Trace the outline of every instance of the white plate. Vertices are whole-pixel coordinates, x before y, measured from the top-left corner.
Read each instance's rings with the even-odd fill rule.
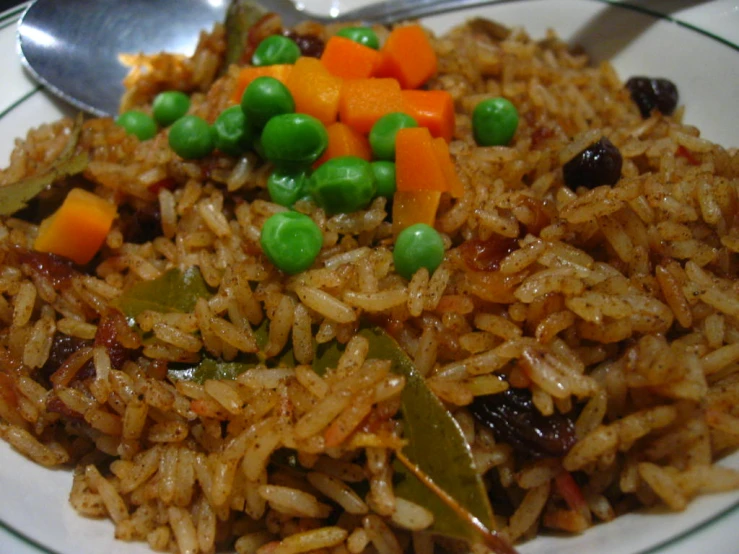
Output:
[[[603,0],[524,0],[516,2],[503,2],[469,12],[433,17],[426,22],[438,32],[472,14],[489,16],[509,25],[525,26],[533,37],[540,37],[551,27],[563,37],[580,41],[596,59],[612,59],[622,78],[637,74],[668,77],[678,85],[686,110],[686,121],[700,127],[706,137],[728,146],[739,146],[739,110],[737,106],[739,76],[739,4],[729,0],[697,1],[679,0],[639,2],[629,6]],[[65,471],[51,471],[31,463],[0,442],[0,554],[37,554],[41,552],[60,554],[130,554],[150,552],[144,545],[114,541],[111,523],[80,518],[67,504],[72,475]],[[739,493],[701,497],[680,514],[633,514],[597,527],[578,537],[541,538],[519,548],[525,554],[591,554],[597,551],[610,554],[652,553],[691,554],[698,552],[733,553],[739,551]],[[14,32],[18,9],[0,15],[0,164],[5,166],[15,138],[28,128],[58,118],[65,108],[42,91],[23,73],[15,55]],[[308,5],[324,12],[338,3],[334,0],[308,0]],[[739,453],[722,463],[739,469]],[[362,0],[349,0],[339,3],[342,8],[367,2]]]

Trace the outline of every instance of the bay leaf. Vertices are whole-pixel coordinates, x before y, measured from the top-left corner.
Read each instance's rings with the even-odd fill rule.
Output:
[[[134,320],[138,315],[147,310],[165,313],[171,313],[175,312],[188,313],[192,312],[198,299],[202,298],[209,299],[212,295],[197,267],[191,267],[183,271],[177,268],[171,269],[157,279],[137,283],[112,302],[113,306],[122,311],[129,320]]]
[[[87,153],[74,154],[78,144],[84,118],[80,112],[77,117],[71,129],[67,143],[49,169],[41,174],[32,176],[0,187],[0,215],[11,215],[27,207],[30,201],[63,177],[77,175],[86,169],[89,159]]]
[[[183,367],[177,366],[173,366],[169,368],[167,373],[170,380],[183,380],[192,381],[202,385],[207,380],[233,380],[244,372],[257,366],[260,362],[259,358],[253,354],[246,359],[242,359],[238,361],[227,362],[219,360],[209,356],[204,356],[197,365]]]
[[[393,372],[405,376],[406,382],[401,398],[401,409],[403,425],[403,436],[407,443],[402,453],[464,510],[468,512],[489,530],[493,529],[493,513],[482,478],[478,475],[470,449],[458,424],[441,402],[427,386],[424,379],[416,370],[410,359],[392,337],[379,328],[364,328],[358,333],[367,338],[370,344],[368,358],[391,360]],[[480,530],[471,524],[411,472],[401,464],[396,464],[396,475],[399,480],[395,487],[395,494],[424,506],[434,514],[432,532],[470,542],[480,542]]]
[[[266,9],[256,2],[249,0],[232,0],[228,6],[225,22],[226,39],[227,43],[224,64],[221,72],[225,74],[230,64],[241,63],[245,62],[242,59],[248,39],[250,30],[262,17],[268,13]]]

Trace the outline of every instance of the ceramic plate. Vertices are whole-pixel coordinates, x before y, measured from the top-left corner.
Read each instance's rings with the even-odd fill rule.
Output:
[[[686,111],[686,121],[701,128],[703,136],[727,146],[739,147],[739,112],[736,95],[739,90],[739,4],[730,0],[697,1],[677,0],[624,3],[601,0],[522,0],[495,3],[486,7],[429,18],[426,23],[438,33],[474,14],[494,18],[505,24],[525,27],[533,37],[542,37],[549,27],[568,40],[582,44],[596,61],[611,59],[622,78],[637,74],[667,77],[677,83]],[[80,518],[67,503],[72,477],[68,471],[45,469],[26,460],[0,441],[0,553],[6,554],[130,554],[150,552],[144,545],[114,541],[111,523]],[[697,552],[736,553],[739,545],[739,492],[698,498],[683,514],[639,513],[625,516],[575,537],[540,538],[520,547],[522,554],[591,554],[596,551],[612,554],[652,553],[689,554]],[[5,166],[15,138],[29,128],[57,118],[67,110],[27,76],[20,67],[15,48],[15,25],[22,9],[17,7],[0,15],[0,165]],[[306,0],[309,8],[325,13],[337,4],[337,0]],[[739,469],[739,452],[721,463]],[[342,9],[360,4],[360,0],[345,0],[337,5]]]

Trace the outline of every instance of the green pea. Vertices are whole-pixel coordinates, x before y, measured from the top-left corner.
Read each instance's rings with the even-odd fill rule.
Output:
[[[264,223],[260,237],[260,243],[265,254],[276,267],[285,272],[292,275],[308,269],[314,262],[321,249],[323,242],[322,232],[310,217],[298,212],[291,211],[278,213],[272,216]]]
[[[375,177],[376,185],[376,196],[381,196],[390,198],[394,195],[396,188],[396,167],[394,162],[386,161],[377,161],[370,163]]]
[[[239,156],[252,147],[253,137],[253,131],[247,119],[240,106],[232,106],[221,113],[213,124],[213,128],[215,132],[215,147],[225,154],[232,156]]]
[[[271,35],[262,40],[257,47],[252,56],[252,65],[257,66],[266,66],[280,64],[292,64],[300,57],[301,53],[300,49],[296,42],[289,38],[281,35]]]
[[[241,107],[247,118],[255,127],[262,128],[273,117],[277,115],[294,112],[295,104],[292,95],[285,85],[273,77],[263,76],[255,79],[247,86],[241,100]]]
[[[171,127],[169,131],[169,144],[173,151],[184,159],[195,159],[204,157],[211,153],[215,145],[215,138],[213,130],[207,122],[198,116],[192,115],[187,115],[176,121]]]
[[[135,135],[141,142],[152,138],[157,134],[157,125],[153,118],[144,112],[136,110],[130,110],[119,115],[116,119],[116,124],[124,128],[127,133]]]
[[[267,183],[267,188],[272,202],[287,207],[292,207],[295,202],[303,198],[306,194],[307,183],[308,177],[305,171],[289,172],[278,170],[274,170],[269,177]]]
[[[376,50],[379,49],[379,40],[374,30],[368,27],[347,27],[338,31],[336,34],[345,38],[347,38],[363,45]]]
[[[396,135],[401,128],[410,128],[418,126],[416,120],[411,116],[401,112],[394,112],[381,117],[373,126],[369,134],[369,141],[375,159],[386,160],[395,160],[395,149]]]
[[[398,234],[393,253],[394,264],[397,273],[409,280],[421,267],[425,267],[432,274],[444,259],[444,243],[438,232],[431,226],[421,223],[417,223],[406,228]]]
[[[167,127],[186,114],[190,107],[190,98],[182,92],[178,91],[167,91],[158,94],[155,98],[152,107],[154,119],[163,127]]]
[[[481,146],[504,146],[509,144],[513,137],[518,126],[519,116],[516,108],[508,99],[497,97],[481,101],[475,108],[472,115],[473,131],[476,142]]]
[[[367,206],[375,195],[376,185],[374,174],[370,163],[356,156],[343,156],[328,160],[315,170],[310,178],[309,191],[315,202],[329,214],[354,212]]]
[[[316,118],[306,114],[293,113],[274,116],[267,123],[261,135],[261,146],[265,157],[280,169],[293,170],[305,169],[312,165],[320,156],[328,145],[328,134],[322,123]]]

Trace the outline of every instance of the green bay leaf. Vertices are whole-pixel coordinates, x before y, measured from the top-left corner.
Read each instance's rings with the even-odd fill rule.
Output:
[[[242,59],[249,39],[249,31],[263,16],[267,14],[267,10],[256,2],[249,0],[232,0],[229,5],[227,12],[225,21],[226,39],[227,44],[224,64],[222,68],[222,73],[225,73],[231,64],[240,63],[247,63],[249,60]]]
[[[147,310],[163,313],[171,313],[175,312],[186,313],[192,312],[198,299],[202,298],[209,299],[212,295],[197,267],[191,267],[183,271],[176,268],[171,269],[157,279],[137,283],[112,302],[113,306],[122,311],[129,320],[134,320],[138,315]]]

